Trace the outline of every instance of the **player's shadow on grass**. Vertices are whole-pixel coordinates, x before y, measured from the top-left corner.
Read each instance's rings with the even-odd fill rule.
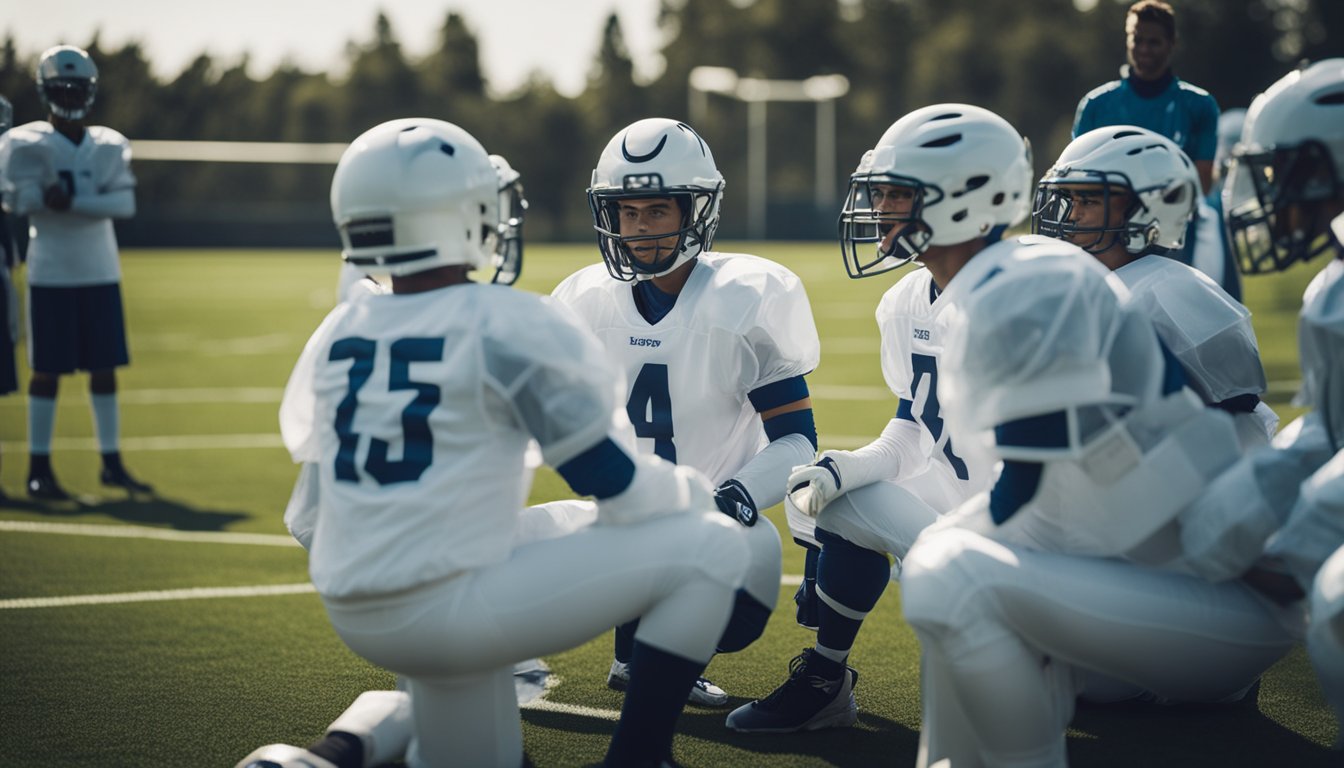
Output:
[[[47,502],[10,498],[2,504],[6,508],[36,513],[48,518],[100,515],[127,523],[166,527],[184,531],[223,531],[234,523],[252,517],[246,512],[202,509],[162,496],[141,495],[112,498],[78,497],[69,501]]]
[[[1229,705],[1186,705],[1164,706],[1148,704],[1095,706],[1080,704],[1072,722],[1068,750],[1070,764],[1090,768],[1140,765],[1150,768],[1201,766],[1290,766],[1306,768],[1344,765],[1339,753],[1328,749],[1287,728],[1262,713],[1253,700]]]
[[[815,756],[819,762],[836,766],[914,765],[917,753],[919,734],[891,720],[860,711],[859,724],[852,728],[824,730],[798,734],[743,734],[729,730],[724,724],[727,713],[750,700],[739,696],[723,709],[702,709],[687,706],[678,722],[677,735],[728,745],[764,756],[773,755],[783,764],[790,764],[790,758]],[[614,730],[615,722],[578,714],[539,710],[522,710],[523,719],[534,726],[566,732],[609,736]]]
[[[858,722],[854,727],[785,734],[748,734],[732,731],[725,726],[726,715],[737,707],[750,702],[751,698],[733,697],[728,707],[718,710],[686,708],[678,725],[678,733],[724,744],[764,756],[773,756],[782,764],[789,764],[789,758],[795,756],[815,756],[820,764],[838,766],[915,765],[918,748],[919,733],[900,723],[860,709]]]

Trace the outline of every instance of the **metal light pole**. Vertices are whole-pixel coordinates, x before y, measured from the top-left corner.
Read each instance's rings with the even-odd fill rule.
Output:
[[[715,93],[748,103],[748,233],[754,239],[764,239],[766,230],[767,166],[767,106],[769,102],[814,102],[817,106],[816,139],[815,200],[819,208],[830,204],[833,198],[836,136],[834,102],[848,92],[849,82],[843,75],[820,75],[798,81],[739,77],[734,70],[721,67],[695,67],[689,74],[689,118],[695,124],[708,113],[708,94]]]

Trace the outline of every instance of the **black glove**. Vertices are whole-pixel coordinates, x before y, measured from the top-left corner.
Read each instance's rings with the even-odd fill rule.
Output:
[[[754,502],[742,484],[738,480],[731,479],[726,481],[715,490],[715,501],[720,511],[738,521],[742,526],[749,527],[754,526],[758,519],[758,513]]]

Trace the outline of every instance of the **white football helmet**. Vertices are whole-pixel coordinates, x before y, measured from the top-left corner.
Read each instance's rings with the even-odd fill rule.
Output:
[[[499,231],[500,176],[479,141],[457,125],[425,117],[392,120],[370,129],[353,141],[340,159],[331,186],[331,208],[343,245],[343,259],[367,273],[400,276],[448,265],[465,265],[475,270],[487,264],[495,254]]]
[[[73,46],[62,45],[48,49],[40,58],[35,75],[37,88],[42,103],[53,115],[68,120],[83,120],[94,102],[97,88],[98,72],[96,66],[85,50]]]
[[[618,132],[605,147],[593,172],[588,195],[602,256],[610,274],[619,281],[642,280],[664,275],[711,248],[719,220],[724,179],[715,164],[710,148],[689,125],[666,118],[647,118],[634,123]],[[681,225],[675,232],[641,236],[620,234],[620,204],[625,199],[672,198],[681,211]],[[632,257],[629,244],[672,237],[679,239],[668,255],[646,263]]]
[[[1029,211],[1032,164],[1030,147],[1026,139],[1005,120],[989,110],[966,104],[939,104],[915,110],[892,124],[873,149],[864,154],[850,181],[849,190],[839,220],[839,238],[848,273],[854,278],[881,274],[918,258],[928,247],[957,244],[977,238],[996,241],[1007,227],[1020,223]],[[893,186],[911,191],[914,204],[900,214],[882,210],[880,202]],[[859,245],[876,244],[876,255],[870,260],[859,256]]]
[[[1122,125],[1097,128],[1074,139],[1038,183],[1032,217],[1033,233],[1070,241],[1095,255],[1120,242],[1129,254],[1163,253],[1183,247],[1188,224],[1196,208],[1201,188],[1198,173],[1189,157],[1172,140],[1140,127]],[[1101,197],[1102,210],[1107,212],[1099,226],[1085,227],[1072,220],[1075,196],[1082,188]],[[1130,196],[1122,220],[1109,221],[1111,196],[1119,191]]]
[[[491,282],[506,285],[514,284],[521,274],[523,255],[523,225],[528,204],[525,198],[520,175],[503,156],[492,154],[489,158],[497,173],[499,185],[499,213],[498,236],[493,260],[495,269]]]
[[[1285,269],[1295,262],[1308,260],[1331,248],[1324,203],[1344,197],[1344,58],[1334,58],[1289,73],[1253,100],[1246,117],[1241,142],[1234,148],[1223,199],[1229,237],[1243,273],[1253,274]],[[1280,213],[1291,208],[1297,211],[1292,217]]]

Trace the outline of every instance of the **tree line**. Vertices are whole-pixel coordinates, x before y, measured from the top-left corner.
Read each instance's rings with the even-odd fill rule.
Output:
[[[607,17],[583,92],[572,98],[559,94],[542,72],[508,95],[491,93],[469,18],[447,11],[434,49],[422,57],[407,56],[387,16],[378,14],[369,38],[348,43],[346,74],[338,78],[285,63],[258,79],[244,58],[223,63],[203,53],[169,81],[155,77],[146,53],[136,41],[114,49],[93,41],[17,40],[11,30],[0,49],[0,92],[12,101],[18,123],[44,117],[31,78],[39,53],[64,41],[87,47],[100,69],[99,95],[91,119],[137,139],[343,142],[383,120],[414,115],[442,118],[463,126],[522,171],[532,209],[527,226],[530,239],[582,239],[592,235],[585,189],[598,154],[615,130],[643,116],[688,117],[688,75],[695,66],[727,66],[746,76],[781,80],[842,73],[852,85],[837,105],[836,178],[843,179],[892,121],[913,108],[935,102],[968,102],[995,110],[1031,139],[1039,174],[1067,143],[1076,103],[1088,90],[1116,77],[1125,57],[1123,27],[1128,0],[1042,0],[988,3],[965,0],[661,0],[658,19],[663,70],[648,83],[638,79],[616,14]],[[137,162],[140,216],[121,233],[132,244],[306,245],[335,243],[325,202],[332,169],[326,166]],[[1176,75],[1211,91],[1223,109],[1239,107],[1301,60],[1344,55],[1344,4],[1335,0],[1175,0],[1179,41]],[[782,237],[829,237],[839,203],[819,211],[813,201],[815,120],[811,103],[771,103],[767,128],[770,235]],[[722,236],[742,236],[746,223],[747,105],[709,95],[708,108],[694,126],[707,139],[727,180]]]

